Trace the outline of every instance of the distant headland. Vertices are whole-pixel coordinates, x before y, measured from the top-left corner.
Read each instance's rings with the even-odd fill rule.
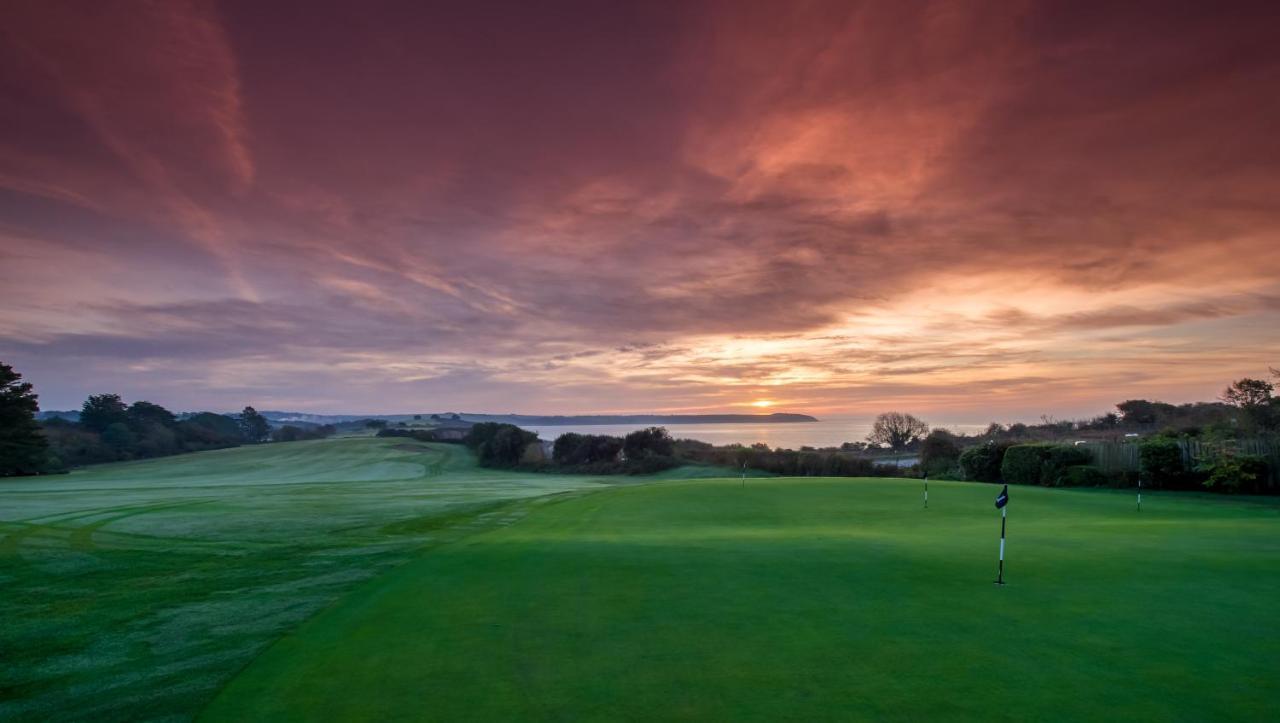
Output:
[[[627,425],[636,424],[659,425],[696,424],[777,423],[799,423],[818,422],[817,418],[809,415],[789,413],[771,413],[767,414],[721,414],[665,415],[646,414],[634,415],[507,415],[461,414],[462,418],[468,421],[490,421],[514,424],[518,426],[597,425]]]
[[[737,424],[748,423],[807,423],[820,421],[811,415],[790,413],[750,414],[682,414],[586,415],[547,415],[489,414],[458,412],[407,414],[329,415],[279,411],[263,411],[263,415],[275,423],[339,423],[363,419],[377,419],[392,422],[439,419],[472,422],[498,422],[523,426],[619,425]]]

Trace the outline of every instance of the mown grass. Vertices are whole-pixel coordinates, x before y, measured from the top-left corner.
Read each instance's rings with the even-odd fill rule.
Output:
[[[425,547],[515,520],[522,512],[513,500],[600,486],[590,478],[478,470],[464,448],[365,438],[267,445],[92,468],[61,477],[0,480],[0,720],[189,720],[232,675],[275,639],[361,583],[391,569]]]
[[[1280,691],[1280,510],[1275,501],[1171,494],[1148,496],[1139,514],[1130,495],[1100,490],[1014,489],[1010,508],[1008,586],[994,587],[997,517],[991,485],[934,482],[928,511],[920,508],[919,486],[903,480],[774,479],[674,481],[544,501],[517,523],[439,547],[359,588],[273,645],[218,695],[203,717],[208,720],[803,720],[1275,720]]]

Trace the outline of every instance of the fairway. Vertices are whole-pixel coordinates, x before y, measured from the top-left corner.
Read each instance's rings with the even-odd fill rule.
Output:
[[[780,479],[680,481],[610,489],[540,505],[517,523],[436,548],[361,587],[272,646],[216,697],[205,720],[1010,720],[1275,720],[1280,660],[1280,511],[1275,500],[1210,498],[1204,495],[1150,495],[1139,514],[1129,493],[1016,488],[1010,505],[1008,587],[993,586],[998,515],[991,504],[998,487],[964,483],[931,484],[930,510],[920,509],[919,485],[904,480]]]
[[[216,691],[269,643],[355,587],[436,544],[517,519],[524,512],[514,500],[601,486],[590,477],[524,474],[478,469],[466,448],[367,438],[262,445],[88,468],[63,476],[0,480],[0,720],[182,720],[192,718]]]

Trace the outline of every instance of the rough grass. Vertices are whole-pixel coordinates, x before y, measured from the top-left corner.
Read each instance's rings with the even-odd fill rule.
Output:
[[[366,438],[265,445],[91,468],[61,477],[0,480],[0,720],[190,720],[224,683],[272,641],[361,583],[410,558],[422,548],[515,520],[523,511],[513,500],[600,486],[590,478],[478,470],[463,447]]]
[[[1139,514],[1131,495],[1099,490],[1013,489],[1007,587],[993,586],[997,525],[993,485],[933,482],[929,510],[921,510],[919,486],[903,480],[760,480],[697,480],[622,487],[538,504],[519,522],[440,547],[358,589],[275,644],[222,691],[205,713],[207,720],[802,720],[1150,720],[1154,721],[1275,720],[1280,692],[1280,509],[1275,501],[1149,493]]]

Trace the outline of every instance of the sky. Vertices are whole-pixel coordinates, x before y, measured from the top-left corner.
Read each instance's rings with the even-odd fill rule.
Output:
[[[77,408],[89,393],[114,392],[181,410],[269,409],[341,413],[447,411],[545,413],[793,411],[832,416],[906,410],[931,420],[977,422],[1102,414],[1122,399],[1212,400],[1232,378],[1264,376],[1280,357],[1280,5],[1230,2],[385,2],[19,2],[6,3],[0,35],[0,356],[36,385],[44,409]]]

